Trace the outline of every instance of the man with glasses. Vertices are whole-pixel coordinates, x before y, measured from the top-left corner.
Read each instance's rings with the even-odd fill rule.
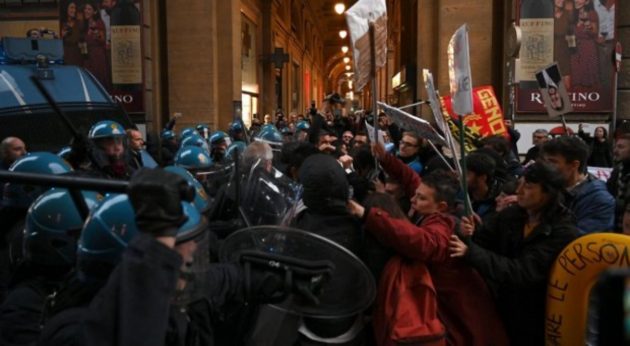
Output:
[[[405,163],[411,168],[418,174],[422,174],[421,173],[423,169],[423,165],[420,160],[419,155],[421,140],[415,133],[405,131],[403,134],[402,138],[399,142],[399,147],[398,158]]]

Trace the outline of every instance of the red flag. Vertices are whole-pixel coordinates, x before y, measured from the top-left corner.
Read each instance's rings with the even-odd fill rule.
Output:
[[[474,133],[482,137],[494,135],[501,135],[509,137],[504,121],[504,117],[503,112],[497,99],[492,86],[481,86],[473,89],[473,105],[474,113],[465,117],[464,125],[470,129]],[[452,118],[457,119],[459,118],[453,110],[450,96],[441,97],[443,111],[448,113]]]

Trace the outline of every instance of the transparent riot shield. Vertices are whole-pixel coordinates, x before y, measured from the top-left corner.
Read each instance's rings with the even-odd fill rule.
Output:
[[[294,218],[299,201],[302,195],[302,186],[291,179],[273,167],[269,169],[262,167],[263,163],[260,163],[253,166],[250,171],[243,175],[241,180],[240,207],[247,226],[270,225],[288,225]]]
[[[335,319],[353,316],[367,309],[375,298],[376,284],[368,268],[351,252],[330,240],[312,233],[292,228],[276,226],[259,226],[240,230],[226,238],[218,256],[222,262],[233,262],[275,270],[292,277],[294,281],[307,279],[312,292],[303,294],[301,289],[293,287],[292,291],[281,303],[273,304],[273,307],[290,314],[313,318]],[[315,294],[316,299],[311,298],[310,293]]]

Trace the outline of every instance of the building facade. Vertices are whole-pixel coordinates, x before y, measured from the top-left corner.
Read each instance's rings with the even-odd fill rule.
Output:
[[[335,91],[354,100],[350,107],[355,109],[370,108],[372,96],[369,86],[360,91],[354,90],[347,60],[352,56],[339,50],[343,46],[350,46],[349,38],[338,37],[338,31],[345,28],[344,17],[333,12],[335,3],[342,2],[349,8],[355,1],[303,0],[134,0],[134,5],[141,11],[143,103],[142,111],[130,113],[134,121],[146,124],[148,131],[158,132],[169,118],[180,112],[180,127],[206,123],[213,129],[226,129],[234,116],[242,115],[246,124],[266,114],[285,113],[305,113],[313,100],[319,106],[327,93]],[[426,67],[433,72],[438,87],[442,94],[448,94],[448,64],[446,52],[450,37],[461,24],[468,23],[473,85],[492,85],[508,113],[508,58],[504,52],[509,28],[517,15],[516,0],[386,0],[388,8],[388,47],[387,64],[377,72],[377,99],[397,105],[402,105],[426,99],[421,69]],[[28,29],[44,27],[61,32],[60,19],[71,0],[0,0],[0,36],[23,36]],[[618,39],[626,49],[617,88],[618,118],[630,120],[630,13],[630,2],[618,0],[616,13]],[[611,120],[611,114],[580,113],[569,116],[569,120]],[[534,113],[517,114],[516,121],[537,121],[547,116]],[[79,7],[89,1],[98,7],[115,0],[86,1],[77,0]],[[411,110],[429,119],[430,110],[424,106]]]

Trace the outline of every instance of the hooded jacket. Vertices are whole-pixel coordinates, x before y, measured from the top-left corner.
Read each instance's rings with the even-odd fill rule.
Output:
[[[303,200],[306,210],[299,214],[295,223],[296,227],[325,237],[345,247],[354,253],[358,253],[360,238],[359,223],[347,212],[346,203],[349,197],[350,186],[342,167],[331,155],[317,154],[307,158],[301,166],[299,175],[303,188]]]

